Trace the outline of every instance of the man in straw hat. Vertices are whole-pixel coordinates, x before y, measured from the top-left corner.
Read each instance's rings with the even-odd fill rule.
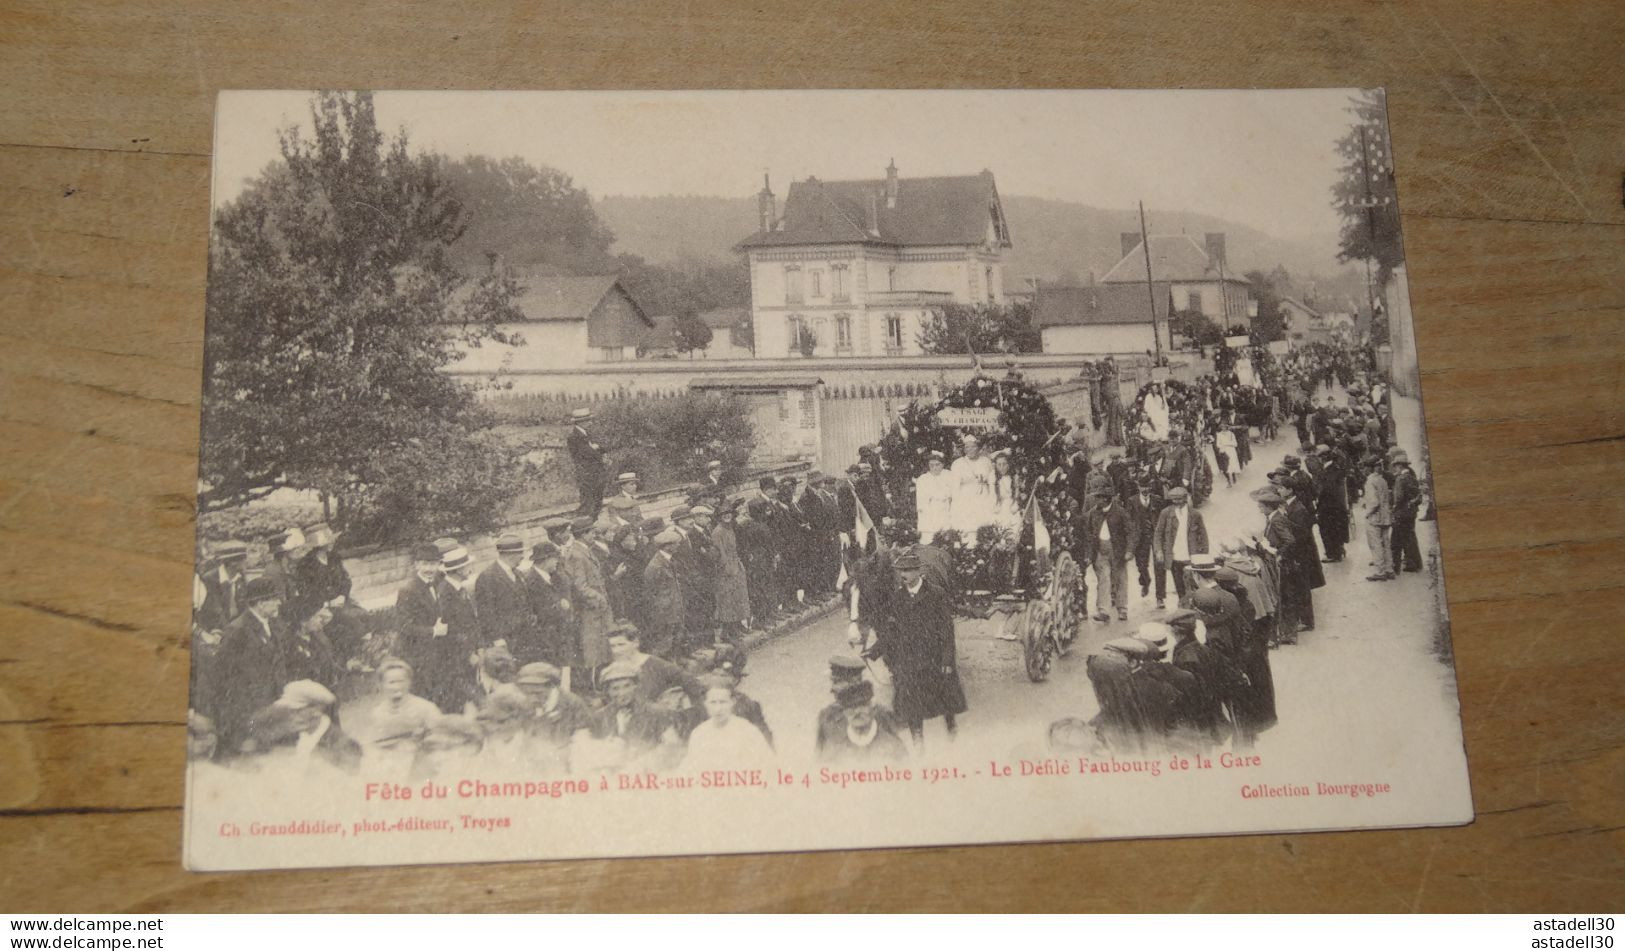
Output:
[[[308,551],[298,562],[295,574],[295,589],[301,598],[308,598],[324,604],[332,610],[333,619],[327,631],[340,656],[349,657],[359,652],[366,625],[363,612],[351,599],[352,579],[335,550],[337,534],[324,522],[308,526],[302,532]]]
[[[607,476],[607,459],[605,451],[592,437],[585,426],[594,419],[591,409],[579,407],[571,411],[571,429],[566,440],[567,448],[573,464],[578,488],[579,504],[577,514],[595,519],[602,506]]]
[[[617,494],[604,503],[605,507],[613,517],[624,523],[635,524],[642,520],[641,503],[638,497],[640,482],[637,474],[631,471],[625,471],[616,475]]]
[[[242,593],[247,581],[244,571],[248,556],[248,546],[242,541],[228,540],[214,546],[211,553],[214,564],[201,578],[204,590],[203,601],[197,610],[196,625],[217,639],[227,626],[248,608]]]
[[[432,638],[423,666],[418,667],[416,680],[421,695],[435,704],[443,712],[461,711],[465,703],[475,697],[475,679],[476,651],[482,642],[470,573],[473,561],[466,548],[459,546],[445,552],[441,560],[442,576],[436,591],[444,633]]]
[[[477,576],[474,586],[474,598],[481,629],[481,647],[501,643],[511,650],[531,639],[536,620],[529,601],[525,583],[519,572],[525,549],[523,541],[517,534],[505,533],[496,539],[496,559]]]

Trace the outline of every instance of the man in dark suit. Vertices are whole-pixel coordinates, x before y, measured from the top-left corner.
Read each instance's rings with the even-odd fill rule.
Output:
[[[242,595],[247,609],[226,627],[213,674],[212,695],[202,711],[214,719],[219,729],[220,747],[227,755],[237,752],[247,734],[247,727],[254,714],[277,700],[284,684],[288,682],[281,643],[283,633],[278,618],[281,607],[279,586],[274,579],[254,578],[244,586]]]
[[[605,451],[591,436],[584,425],[594,419],[591,411],[585,408],[576,408],[571,413],[572,428],[567,437],[567,448],[574,467],[578,488],[579,502],[578,515],[596,518],[602,506],[607,476],[607,463]]]
[[[644,607],[643,616],[649,620],[649,628],[643,641],[651,654],[669,658],[682,638],[688,613],[683,589],[674,561],[676,551],[684,540],[677,529],[667,529],[654,538],[656,552],[644,569],[643,584]]]
[[[510,650],[521,665],[540,662],[565,670],[581,663],[573,604],[574,593],[567,578],[560,570],[561,554],[559,547],[550,542],[542,542],[532,548],[530,568],[522,574],[527,597],[534,621],[529,634],[517,643],[510,642]]]
[[[426,666],[434,639],[445,634],[437,591],[440,574],[441,552],[432,544],[417,544],[412,548],[413,575],[398,589],[395,608],[399,639],[397,651],[417,672],[416,677],[420,689],[429,682],[430,674]]]
[[[1157,518],[1162,506],[1162,500],[1154,494],[1152,480],[1148,475],[1138,481],[1135,492],[1129,496],[1124,506],[1133,532],[1134,543],[1133,556],[1137,567],[1141,598],[1148,596],[1151,582],[1150,564],[1152,544]]]
[[[745,569],[747,590],[753,623],[764,626],[775,610],[777,589],[774,537],[767,522],[771,517],[770,510],[765,500],[753,499],[745,507],[744,516],[738,520],[736,529],[740,558]]]
[[[834,590],[839,571],[841,555],[839,540],[840,533],[849,528],[842,523],[841,506],[834,490],[836,481],[833,476],[820,474],[813,484],[814,494],[818,504],[816,520],[812,524],[819,568],[817,587],[822,592],[830,592]]]
[[[474,585],[474,599],[480,623],[482,647],[502,642],[514,653],[516,645],[530,641],[535,620],[524,583],[519,574],[519,566],[523,558],[523,542],[517,535],[504,534],[496,540],[496,560],[479,574]]]
[[[1423,568],[1415,528],[1421,497],[1419,480],[1410,466],[1407,453],[1397,450],[1391,455],[1390,466],[1394,473],[1391,534],[1390,540],[1394,571],[1419,572]]]
[[[893,561],[899,580],[884,607],[885,615],[877,626],[877,641],[863,656],[883,658],[892,674],[895,692],[894,709],[899,718],[908,724],[917,746],[923,741],[923,721],[942,716],[950,738],[956,734],[956,717],[968,709],[958,672],[953,614],[947,594],[924,578],[922,562],[916,552],[905,551]]]

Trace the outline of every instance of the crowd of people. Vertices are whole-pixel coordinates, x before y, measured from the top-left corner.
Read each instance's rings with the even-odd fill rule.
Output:
[[[889,524],[890,497],[875,475],[873,448],[867,448],[843,480],[819,473],[762,478],[743,496],[721,478],[721,462],[712,462],[683,505],[645,518],[637,473],[618,473],[611,493],[588,493],[576,515],[548,520],[532,545],[514,531],[497,536],[491,561],[478,565],[463,541],[449,536],[411,546],[411,570],[389,610],[367,613],[350,598],[351,579],[333,549],[337,535],[325,524],[286,531],[267,541],[269,563],[249,572],[250,545],[235,540],[216,543],[196,580],[192,717],[195,755],[246,766],[291,752],[410,775],[487,746],[514,765],[558,773],[756,760],[772,754],[773,737],[760,706],[738,689],[745,667],[743,636],[828,604],[862,572],[875,579],[875,543],[864,546],[853,533],[860,507]],[[934,631],[951,645],[920,645],[918,617],[877,619],[885,593],[872,586],[863,605],[869,659],[844,655],[831,663],[831,704],[821,717],[815,748],[825,760],[863,760],[906,752],[908,731],[931,705],[911,679],[911,659],[929,652],[933,671],[952,655],[952,621]],[[895,708],[881,706],[861,672],[883,656],[900,672],[881,689],[899,694]],[[941,599],[922,607],[904,559],[887,578],[905,595],[891,610],[934,611]],[[581,409],[572,424],[584,436],[592,415]]]
[[[1268,473],[1268,484],[1249,493],[1262,519],[1255,533],[1211,540],[1200,513],[1190,510],[1188,487],[1158,476],[1158,466],[1143,463],[1128,495],[1102,480],[1099,496],[1088,503],[1089,527],[1102,524],[1101,541],[1128,533],[1129,543],[1113,547],[1103,566],[1098,551],[1084,552],[1079,564],[1091,565],[1118,606],[1128,558],[1138,556],[1142,597],[1149,588],[1143,565],[1149,560],[1155,573],[1157,607],[1164,610],[1163,575],[1172,577],[1178,603],[1128,636],[1110,640],[1087,659],[1087,671],[1100,711],[1091,724],[1093,741],[1114,751],[1202,750],[1226,743],[1245,750],[1276,721],[1270,652],[1315,629],[1315,591],[1325,585],[1324,564],[1344,562],[1359,521],[1371,560],[1367,582],[1381,583],[1424,568],[1414,530],[1424,496],[1407,454],[1396,443],[1387,387],[1373,371],[1369,352],[1322,346],[1289,355],[1281,364],[1278,387],[1267,395],[1280,428],[1295,427],[1300,445]],[[1248,464],[1249,431],[1233,429],[1223,395],[1238,382],[1212,376],[1197,382],[1184,404],[1189,431],[1206,434],[1220,469]],[[1332,388],[1335,381],[1346,389],[1341,404]],[[1147,559],[1134,547],[1149,547]]]
[[[1006,451],[987,456],[971,431],[952,462],[933,451],[909,499],[889,487],[877,449],[866,445],[844,476],[765,477],[742,495],[714,461],[681,506],[646,518],[637,473],[593,472],[576,514],[543,523],[541,539],[502,533],[489,563],[477,564],[463,540],[447,537],[411,546],[412,569],[389,611],[362,611],[326,524],[288,530],[268,540],[268,564],[250,573],[247,543],[215,544],[195,586],[192,728],[194,756],[243,766],[288,754],[415,777],[473,757],[545,774],[764,761],[774,756],[775,738],[762,705],[740,690],[746,668],[743,635],[837,600],[848,616],[851,653],[830,659],[830,702],[818,718],[813,751],[826,761],[892,761],[924,743],[924,723],[941,717],[950,738],[968,707],[958,668],[954,616],[965,594],[949,551],[991,524],[1019,538],[1030,481],[1058,474],[1026,473]],[[1341,561],[1360,515],[1376,583],[1422,567],[1414,532],[1422,491],[1403,451],[1397,449],[1384,386],[1357,353],[1312,351],[1283,360],[1274,386],[1242,386],[1233,374],[1209,376],[1182,388],[1166,421],[1156,399],[1137,401],[1131,445],[1089,450],[1077,432],[1062,480],[1077,499],[1071,554],[1093,580],[1096,621],[1128,620],[1131,575],[1159,612],[1133,636],[1112,639],[1086,662],[1100,710],[1094,735],[1114,748],[1251,742],[1276,720],[1269,651],[1315,629],[1314,591],[1324,584],[1321,560]],[[1263,516],[1257,533],[1210,539],[1197,495],[1209,448],[1223,475],[1253,463],[1253,439],[1294,425],[1302,442],[1252,495]],[[575,412],[572,451],[603,453],[590,436],[591,413]],[[1345,403],[1315,395],[1335,379],[1346,385]]]

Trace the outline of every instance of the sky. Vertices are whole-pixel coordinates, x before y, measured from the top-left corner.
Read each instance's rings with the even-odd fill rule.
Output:
[[[1108,208],[1130,208],[1143,199],[1148,209],[1204,213],[1243,223],[1284,239],[1335,233],[1340,222],[1330,206],[1330,188],[1338,176],[1334,142],[1353,124],[1347,89],[1312,90],[1050,91],[381,92],[374,95],[379,125],[390,133],[404,125],[413,148],[460,155],[517,156],[562,170],[593,195],[753,195],[767,172],[781,201],[791,179],[879,178],[893,159],[903,177],[994,172],[1000,194],[1062,199]],[[213,204],[224,204],[278,155],[277,130],[293,122],[310,131],[309,92],[231,91],[220,94],[216,118]]]

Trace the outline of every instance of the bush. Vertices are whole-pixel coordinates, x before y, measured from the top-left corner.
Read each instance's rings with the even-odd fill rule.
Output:
[[[706,464],[713,459],[722,461],[724,479],[734,478],[745,469],[756,442],[747,401],[734,397],[695,394],[663,399],[635,399],[608,405],[598,411],[596,432],[599,442],[608,448],[617,471],[628,470],[639,472],[648,483],[669,478],[672,482],[692,482],[703,478]]]

